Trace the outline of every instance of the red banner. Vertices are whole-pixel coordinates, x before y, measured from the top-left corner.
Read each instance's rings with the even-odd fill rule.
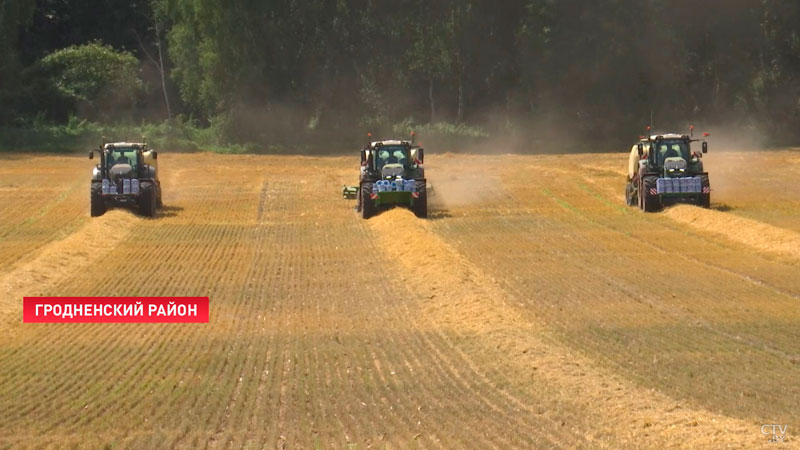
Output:
[[[23,323],[209,323],[209,297],[23,297]]]

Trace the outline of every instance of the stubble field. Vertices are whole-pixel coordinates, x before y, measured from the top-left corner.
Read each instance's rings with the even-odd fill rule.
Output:
[[[800,447],[800,150],[711,152],[706,161],[713,189],[711,210],[681,205],[650,215],[623,205],[626,154],[469,156],[428,152],[426,171],[434,189],[429,220],[416,219],[411,212],[395,208],[365,222],[353,211],[354,201],[341,200],[341,185],[356,182],[358,158],[159,153],[165,207],[154,220],[117,208],[98,218],[88,218],[89,162],[85,157],[2,154],[0,169],[0,447],[227,448],[769,448]],[[88,296],[210,296],[210,324],[21,324],[23,295]],[[788,425],[784,445],[768,443],[761,424]]]

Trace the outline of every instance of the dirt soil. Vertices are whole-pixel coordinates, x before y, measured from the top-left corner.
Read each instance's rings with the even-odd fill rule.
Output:
[[[427,152],[427,173],[434,188],[428,220],[417,219],[409,210],[392,209],[365,222],[354,212],[355,201],[341,199],[341,186],[357,181],[357,158],[159,153],[165,208],[153,220],[119,208],[89,219],[88,183],[92,163],[81,157],[0,154],[0,448],[86,447],[171,448],[800,448],[800,199],[795,185],[800,176],[800,150],[713,152],[706,157],[713,190],[711,210],[682,204],[650,215],[624,205],[625,154],[480,157]],[[23,295],[95,296],[210,296],[210,324],[21,324]],[[763,424],[787,425],[783,444],[769,442]]]

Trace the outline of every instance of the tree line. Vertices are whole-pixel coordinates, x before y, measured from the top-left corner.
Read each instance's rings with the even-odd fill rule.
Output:
[[[760,129],[783,142],[800,141],[800,3],[787,0],[608,0],[510,0],[502,2],[486,0],[151,0],[2,0],[0,14],[0,125],[26,126],[34,121],[63,122],[74,116],[95,121],[186,121],[214,129],[232,142],[280,142],[302,137],[325,139],[344,133],[359,136],[367,130],[392,131],[443,124],[453,125],[440,129],[484,135],[569,135],[585,142],[627,142],[649,122],[677,129],[689,123],[732,124],[743,129]]]

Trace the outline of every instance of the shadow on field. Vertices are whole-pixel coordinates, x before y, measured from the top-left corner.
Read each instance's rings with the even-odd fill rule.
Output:
[[[723,212],[726,212],[734,210],[735,208],[730,206],[730,205],[722,203],[723,204],[715,204],[711,206],[711,209]]]
[[[175,217],[185,208],[178,206],[172,206],[164,205],[161,210],[157,217]]]
[[[436,210],[428,213],[428,220],[434,221],[451,218],[452,216],[448,210]]]

